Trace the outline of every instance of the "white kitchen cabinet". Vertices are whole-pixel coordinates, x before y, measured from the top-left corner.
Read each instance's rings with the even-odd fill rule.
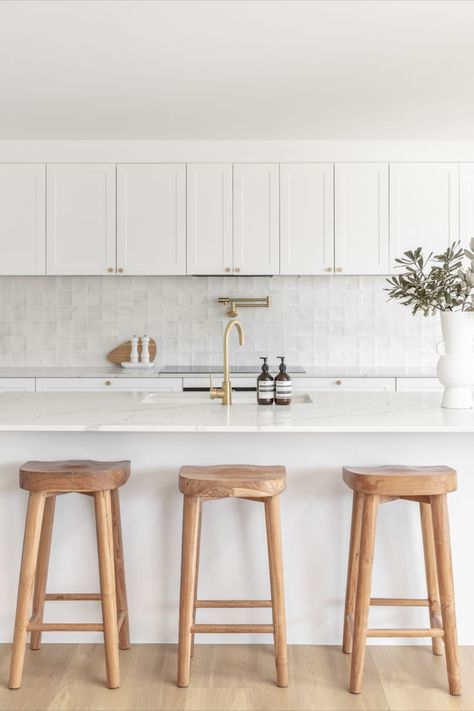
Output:
[[[408,250],[413,250],[420,246],[427,254],[431,252],[438,254],[444,252],[450,244],[459,239],[459,167],[457,163],[407,163],[390,165],[390,207],[391,265],[394,272],[394,260]]]
[[[188,164],[187,169],[187,274],[211,274],[220,275],[231,274],[233,269],[233,214],[232,201],[233,181],[231,164]]]
[[[105,275],[116,271],[116,241],[115,224],[116,220],[115,179],[116,170],[115,165],[103,164],[59,164],[47,166],[47,274]]]
[[[463,246],[467,248],[470,242],[474,237],[474,163],[465,163],[460,165],[460,239]]]
[[[95,392],[112,391],[153,392],[180,392],[182,389],[182,378],[126,378],[96,378],[36,378],[36,391],[91,391]]]
[[[233,243],[233,265],[234,273],[247,274],[279,274],[279,164],[234,164],[233,207],[234,238]]]
[[[186,165],[162,164],[129,164],[117,166],[117,265],[119,273],[127,275],[177,275],[186,273]]]
[[[40,275],[45,273],[45,166],[30,164],[0,164],[0,275]]]
[[[35,392],[35,378],[8,378],[0,378],[0,392]]]
[[[396,389],[400,392],[423,391],[443,391],[443,386],[437,378],[431,378],[427,377],[417,378],[402,377],[396,379]]]
[[[391,392],[395,391],[395,378],[364,377],[318,378],[294,377],[293,380],[293,390],[296,392],[309,392],[313,390],[330,391],[347,391],[345,390],[357,391],[361,390],[368,391],[384,391]]]
[[[315,275],[334,272],[334,211],[333,164],[314,164],[280,164],[280,273],[288,275]]]
[[[388,163],[351,163],[335,165],[335,273],[350,274],[388,274],[390,270],[389,249]]]

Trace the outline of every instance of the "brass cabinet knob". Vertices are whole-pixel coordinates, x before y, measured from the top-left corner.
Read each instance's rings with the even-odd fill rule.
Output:
[[[338,378],[335,382],[336,385],[341,385],[342,383],[343,382],[339,379]]]
[[[110,273],[112,273],[114,271],[113,267],[109,267],[108,269],[107,267],[107,271]]]
[[[233,270],[237,273],[238,273],[242,270],[238,267],[237,267]]]
[[[325,270],[327,272],[332,272],[333,270],[333,268],[331,267],[326,267]]]
[[[112,385],[111,384],[111,382],[112,381],[109,380],[105,381],[105,385],[108,386]]]
[[[124,269],[122,268],[118,268],[118,272],[121,273],[125,272],[124,271]]]
[[[337,272],[341,272],[343,271],[342,267],[337,267],[335,271]]]
[[[230,272],[231,270],[231,268],[229,267],[225,267],[225,271],[224,269],[225,272]]]

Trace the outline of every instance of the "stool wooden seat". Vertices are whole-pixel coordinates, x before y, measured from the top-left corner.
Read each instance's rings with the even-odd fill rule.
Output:
[[[284,466],[273,466],[269,467],[241,465],[215,466],[210,467],[190,466],[182,467],[179,473],[179,491],[186,495],[199,496],[203,498],[223,498],[227,497],[246,498],[267,497],[277,495],[284,491],[286,484],[286,474]]]
[[[20,487],[29,491],[43,491],[47,490],[56,492],[85,493],[106,490],[113,490],[125,484],[130,475],[130,461],[107,462],[87,460],[68,460],[66,461],[28,461],[20,467]]]
[[[190,466],[182,467],[179,473],[179,489],[184,495],[179,631],[178,662],[178,686],[185,687],[189,685],[190,665],[194,647],[194,634],[199,633],[273,633],[275,658],[278,687],[288,686],[288,673],[280,521],[279,496],[286,488],[286,469],[281,466],[264,466],[230,465],[204,467]],[[202,501],[229,498],[241,498],[264,503],[270,575],[271,600],[197,600],[197,588],[202,510]],[[196,608],[256,608],[272,608],[272,624],[196,624]]]
[[[446,466],[418,467],[383,466],[379,467],[343,467],[343,480],[354,491],[344,621],[343,652],[352,654],[350,684],[350,691],[357,694],[361,691],[366,641],[367,637],[431,637],[433,654],[442,655],[445,649],[450,694],[459,695],[461,690],[458,656],[452,568],[447,503],[447,494],[457,489],[456,471]],[[418,502],[420,510],[428,598],[424,599],[371,598],[371,584],[377,513],[379,504],[398,499]],[[368,613],[370,606],[426,606],[429,611],[430,626],[426,629],[368,629]]]
[[[130,473],[130,461],[104,462],[85,460],[64,461],[28,461],[20,469],[20,487],[30,491],[23,546],[9,682],[10,689],[19,688],[21,684],[27,635],[31,631],[31,650],[40,649],[42,631],[103,631],[108,688],[119,687],[119,670],[118,649],[128,649],[130,645],[119,497],[118,488],[128,480]],[[56,496],[69,493],[78,493],[92,496],[94,500],[99,563],[100,593],[46,593],[47,580]],[[101,601],[103,623],[43,623],[44,601],[63,601],[87,600]]]

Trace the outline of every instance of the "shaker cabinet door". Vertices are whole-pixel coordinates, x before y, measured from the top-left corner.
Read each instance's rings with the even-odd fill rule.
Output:
[[[186,165],[146,164],[117,165],[117,272],[130,275],[177,275],[186,273]]]
[[[357,275],[389,274],[389,230],[388,177],[388,163],[350,163],[348,164],[336,164],[335,169],[335,269],[337,273]]]
[[[279,274],[279,164],[235,164],[234,169],[234,274],[268,275]]]
[[[288,275],[316,275],[332,273],[334,269],[334,220],[333,165],[329,164],[280,164],[280,273]]]
[[[102,164],[60,164],[47,166],[47,274],[105,275],[116,271],[116,244],[115,221],[116,210],[115,187],[116,165]]]
[[[431,252],[438,254],[444,252],[450,244],[459,239],[459,167],[457,163],[406,163],[390,165],[390,222],[391,244],[391,265],[394,272],[394,260],[399,257],[406,251],[422,247],[427,254]]]
[[[232,164],[188,164],[187,169],[187,273],[199,275],[224,275],[232,273],[233,265],[232,247],[233,243],[232,204]]]
[[[0,275],[40,275],[45,274],[45,165],[11,164],[0,164]]]

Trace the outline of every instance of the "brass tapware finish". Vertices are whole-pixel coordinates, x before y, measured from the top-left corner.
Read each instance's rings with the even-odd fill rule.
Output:
[[[210,399],[221,399],[223,405],[232,405],[232,388],[229,375],[229,335],[231,330],[235,326],[239,334],[239,342],[242,347],[244,344],[245,340],[243,328],[240,322],[236,320],[233,320],[228,323],[224,332],[223,343],[224,365],[224,379],[220,388],[212,386],[212,377],[210,374]]]
[[[217,302],[221,305],[228,306],[227,315],[234,318],[238,315],[237,309],[240,308],[255,307],[254,308],[260,307],[269,308],[271,305],[271,296],[265,297],[219,297]]]

